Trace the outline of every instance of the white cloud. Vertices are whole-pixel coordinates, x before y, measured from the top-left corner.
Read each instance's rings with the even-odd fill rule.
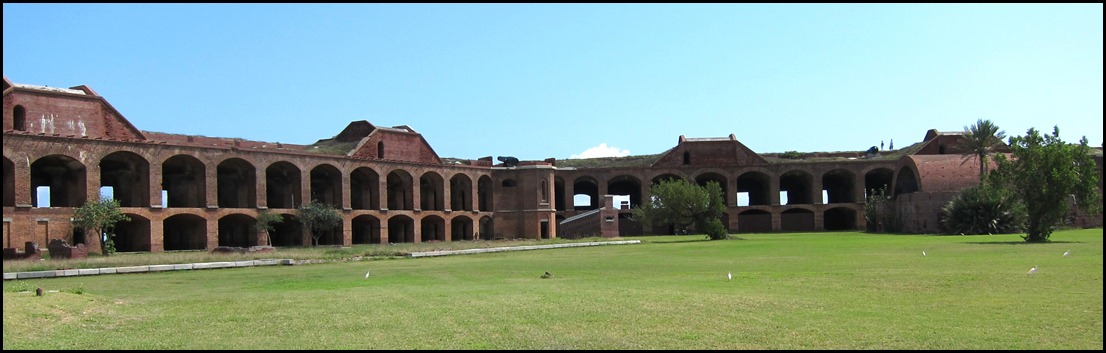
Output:
[[[581,159],[607,157],[617,157],[628,156],[630,155],[630,151],[607,145],[606,143],[601,143],[597,146],[589,148],[579,154],[574,154],[569,157],[569,159]]]

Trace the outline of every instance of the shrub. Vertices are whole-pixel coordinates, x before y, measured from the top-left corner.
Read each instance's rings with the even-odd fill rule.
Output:
[[[1026,214],[1024,205],[1008,190],[984,184],[963,189],[940,212],[942,230],[947,234],[977,235],[982,234],[1005,234],[1019,232],[1025,229]]]

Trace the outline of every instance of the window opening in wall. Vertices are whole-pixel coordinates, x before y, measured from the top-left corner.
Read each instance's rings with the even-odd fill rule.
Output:
[[[826,204],[829,203],[829,199],[828,190],[822,190],[821,196],[822,198],[822,204]]]
[[[683,154],[683,165],[689,165],[690,163],[690,153],[686,151]]]
[[[102,186],[100,189],[100,193],[101,199],[108,200],[114,199],[114,188],[111,186]]]
[[[614,205],[612,206],[618,209],[622,209],[621,205],[626,205],[628,209],[630,206],[630,195],[613,195],[613,199]]]
[[[51,191],[49,186],[40,186],[36,188],[37,198],[35,207],[42,208],[46,208],[50,207],[50,201]]]
[[[541,182],[540,192],[541,194],[541,202],[543,203],[547,203],[548,201],[548,197],[547,182],[544,178]]]
[[[578,194],[573,196],[573,206],[580,206],[585,207],[591,205],[591,196],[584,194]]]
[[[737,206],[743,207],[744,206],[748,206],[750,205],[749,198],[749,193],[747,192],[738,192],[737,195]]]
[[[25,109],[22,105],[18,105],[14,108],[13,115],[13,129],[17,131],[26,131],[26,124],[25,126],[26,118],[26,114]]]
[[[785,191],[781,191],[779,192],[780,200],[780,205],[787,205],[788,203],[787,192]]]
[[[504,187],[513,187],[517,186],[517,184],[515,180],[511,179],[507,179],[503,181],[501,185]]]
[[[377,143],[379,144],[377,145],[378,149],[377,154],[378,154],[377,158],[383,159],[384,157],[384,145],[382,141]]]
[[[161,190],[161,207],[163,208],[167,208],[168,202],[168,191],[166,190]]]

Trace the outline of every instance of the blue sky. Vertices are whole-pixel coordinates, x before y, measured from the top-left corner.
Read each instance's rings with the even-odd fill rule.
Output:
[[[1010,135],[1023,135],[1031,126],[1046,132],[1059,125],[1061,138],[1073,142],[1086,135],[1092,146],[1102,146],[1103,4],[695,4],[7,4],[3,5],[3,74],[12,82],[60,87],[88,85],[102,95],[140,130],[302,144],[333,137],[351,121],[366,120],[377,126],[407,125],[421,133],[441,157],[515,156],[523,160],[660,153],[676,145],[678,137],[724,137],[731,134],[755,152],[861,151],[891,140],[900,148],[921,140],[927,130],[958,131],[980,119],[990,119]]]

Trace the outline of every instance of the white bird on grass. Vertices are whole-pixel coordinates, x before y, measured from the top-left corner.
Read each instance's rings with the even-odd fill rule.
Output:
[[[727,274],[728,280],[732,280],[732,272],[728,272],[728,276]]]
[[[922,251],[923,257],[927,256],[925,251],[924,250]]]
[[[366,280],[370,275],[371,271],[372,270],[368,270],[365,275]]]
[[[1063,254],[1064,257],[1066,257],[1070,255],[1070,250],[1066,251]]]
[[[1027,274],[1028,275],[1032,275],[1036,273],[1038,268],[1039,267],[1035,266],[1029,270]]]

